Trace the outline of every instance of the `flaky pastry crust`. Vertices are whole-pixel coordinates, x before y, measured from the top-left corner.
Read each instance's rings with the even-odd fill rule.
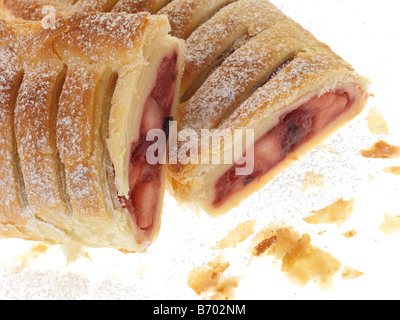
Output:
[[[143,13],[133,15],[122,13],[75,13],[67,19],[58,19],[54,27],[46,28],[39,22],[12,21],[0,20],[0,237],[14,237],[63,244],[67,247],[75,248],[76,244],[94,247],[110,247],[132,251],[143,250],[152,242],[159,232],[161,218],[162,200],[154,215],[153,227],[147,231],[137,227],[128,211],[117,198],[124,195],[123,183],[118,180],[118,169],[129,164],[124,162],[126,157],[129,162],[131,144],[140,130],[140,123],[133,123],[133,129],[120,121],[121,117],[139,119],[143,114],[144,103],[138,97],[140,89],[150,90],[148,86],[154,83],[158,67],[164,55],[176,54],[178,73],[182,70],[182,42],[168,35],[170,28],[167,18]],[[165,182],[163,177],[160,187],[163,191]],[[153,46],[157,46],[158,50],[155,54]],[[121,138],[124,132],[129,137]],[[163,167],[161,176],[166,175]]]

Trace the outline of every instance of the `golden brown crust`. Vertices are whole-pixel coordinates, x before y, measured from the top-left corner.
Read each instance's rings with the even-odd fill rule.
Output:
[[[27,197],[33,214],[40,219],[49,219],[49,222],[61,229],[65,229],[65,215],[69,214],[62,190],[60,187],[59,164],[55,136],[55,126],[58,98],[61,88],[65,71],[64,65],[52,51],[52,43],[55,37],[65,31],[65,27],[62,23],[55,29],[49,32],[36,25],[24,24],[17,30],[17,37],[20,37],[20,56],[24,58],[24,74],[15,107],[15,133]],[[49,212],[59,211],[59,215],[49,215]]]
[[[164,8],[157,13],[167,15],[171,25],[172,35],[182,39],[187,39],[194,30],[200,25],[209,19],[222,8],[238,0],[216,0],[212,1],[208,0],[174,0]]]
[[[157,13],[159,10],[172,1],[173,0],[119,0],[117,4],[114,6],[113,11],[118,12],[135,13],[144,12],[148,12],[152,14]]]
[[[222,9],[214,16],[195,31],[186,41],[187,49],[187,53],[185,57],[185,68],[181,91],[182,101],[187,101],[197,90],[207,78],[228,56],[252,37],[266,29],[271,27],[277,22],[286,18],[283,13],[276,9],[269,1],[251,0],[240,0]]]
[[[43,17],[42,12],[42,8],[46,3],[42,0],[34,0],[29,2],[24,0],[2,0],[2,7],[7,10],[11,12],[15,16],[27,20],[38,20]]]
[[[257,87],[268,81],[274,71],[285,62],[290,60],[307,47],[313,46],[317,49],[325,47],[307,33],[292,24],[282,21],[255,36],[229,56],[209,77],[191,99],[178,107],[177,120],[183,126],[180,128],[203,129],[215,129],[237,108],[250,96]],[[209,96],[213,96],[213,101],[209,101]],[[229,96],[226,95],[229,90]],[[279,46],[279,50],[275,49]]]
[[[119,0],[78,0],[72,7],[72,12],[82,13],[83,12],[110,12],[115,5],[118,1]]]
[[[0,7],[9,12],[16,17],[21,18],[27,20],[36,21],[41,19],[49,12],[43,11],[43,7],[48,5],[52,6],[59,12],[69,12],[70,8],[75,1],[73,0],[16,0],[0,0]]]
[[[56,21],[55,28],[44,28],[40,22],[8,21],[0,20],[0,237],[16,237],[53,243],[68,243],[75,242],[96,247],[108,246],[134,251],[145,249],[158,233],[160,225],[161,206],[154,214],[154,229],[145,232],[137,227],[131,215],[118,201],[118,192],[112,174],[112,166],[117,164],[109,153],[106,138],[113,138],[112,123],[119,125],[112,108],[121,109],[118,105],[119,96],[124,94],[131,100],[127,107],[135,114],[142,114],[144,104],[137,103],[134,99],[136,92],[135,84],[125,77],[130,73],[137,76],[149,75],[140,67],[151,65],[155,74],[149,81],[156,77],[160,59],[174,51],[179,55],[178,68],[183,69],[180,42],[168,35],[169,27],[166,17],[152,17],[146,13],[131,15],[120,13],[90,13],[86,14],[75,14],[66,20],[60,18]],[[155,46],[159,49],[156,60],[150,60]],[[164,191],[165,180],[161,180],[161,187]],[[140,132],[140,125],[132,129]],[[115,87],[119,88],[114,96]]]
[[[109,13],[105,15],[97,13],[90,13],[86,14],[80,13],[76,13],[68,19],[69,30],[54,41],[57,52],[70,62],[82,60],[86,62],[113,65],[124,64],[126,58],[137,52],[138,47],[142,45],[142,36],[146,27],[150,24],[147,13],[141,13],[134,15],[130,15],[118,13]],[[110,48],[109,52],[104,48]],[[80,42],[75,40],[80,38]]]
[[[68,66],[68,73],[63,86],[74,90],[64,89],[60,97],[57,121],[57,139],[61,160],[65,164],[66,177],[72,208],[76,216],[108,219],[113,209],[103,174],[102,152],[101,148],[100,133],[102,106],[97,99],[101,82],[107,72],[118,64],[123,64],[125,59],[130,55],[134,55],[141,41],[141,35],[146,25],[147,14],[135,15],[132,19],[120,14],[108,14],[107,17],[101,16],[97,13],[89,14],[76,14],[68,20],[69,32],[62,35],[55,40],[54,47]],[[79,43],[74,39],[82,39]]]
[[[21,63],[17,55],[11,50],[7,50],[11,41],[15,36],[14,32],[4,21],[0,20],[0,118],[0,192],[1,196],[0,207],[0,224],[25,226],[26,220],[24,216],[25,199],[23,199],[24,191],[20,189],[22,188],[18,168],[15,164],[19,161],[16,150],[16,144],[14,130],[14,111],[19,87],[22,80],[22,68]]]
[[[64,84],[65,88],[74,88],[74,90],[63,90],[60,98],[57,119],[57,139],[61,160],[65,167],[65,173],[72,209],[76,217],[100,217],[107,219],[111,210],[106,203],[107,195],[102,180],[102,164],[99,145],[99,122],[94,120],[101,111],[96,108],[100,107],[96,102],[96,88],[103,74],[103,69],[89,68],[84,65],[73,65],[69,64],[67,77]],[[79,84],[85,82],[85,87]]]

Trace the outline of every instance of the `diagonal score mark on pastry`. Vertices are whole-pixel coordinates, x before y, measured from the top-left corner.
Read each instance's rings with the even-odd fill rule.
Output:
[[[283,14],[267,1],[253,0],[246,1],[238,1],[222,9],[213,17],[196,30],[186,41],[187,48],[185,58],[185,67],[181,89],[182,102],[189,100],[203,84],[210,74],[218,68],[222,62],[226,59],[234,52],[249,41],[250,38],[255,36],[264,30],[272,27],[279,21],[285,18]],[[239,62],[241,66],[246,67],[247,61],[243,60]],[[233,87],[232,90],[237,89]]]
[[[173,0],[119,0],[117,4],[114,6],[113,11],[118,12],[135,13],[144,12],[148,12],[152,14],[156,13],[170,3]]]
[[[191,99],[177,108],[177,121],[182,124],[182,129],[189,128],[197,130],[218,128],[225,119],[229,118],[230,114],[246,100],[259,88],[272,78],[276,72],[295,57],[308,43],[311,38],[301,34],[290,25],[277,24],[273,27],[262,32],[250,40],[226,59],[204,83]],[[285,38],[275,37],[280,30],[285,30]],[[279,45],[279,50],[273,50]]]
[[[114,8],[118,1],[119,0],[91,0],[81,1],[79,0],[74,2],[72,5],[72,12],[110,12]]]
[[[51,33],[45,31],[38,26],[31,27],[25,24],[17,32],[17,37],[21,38],[23,33],[25,39],[18,41],[19,49],[19,55],[25,57],[23,61],[24,75],[19,91],[14,114],[15,133],[21,165],[21,169],[30,208],[35,216],[41,220],[45,220],[48,213],[52,211],[61,213],[49,217],[48,222],[61,229],[68,228],[66,216],[70,214],[70,210],[68,198],[65,194],[63,176],[59,174],[61,164],[57,150],[55,134],[56,118],[58,106],[58,100],[64,81],[66,71],[64,64],[52,50],[52,41],[66,29],[61,27]],[[36,46],[37,42],[43,44],[40,48]],[[41,59],[38,59],[39,54],[36,50],[40,50]]]
[[[172,35],[182,39],[187,39],[198,27],[211,18],[219,11],[219,10],[238,0],[216,0],[212,1],[206,0],[174,0],[164,8],[157,13],[167,15],[171,24],[172,31]]]
[[[167,15],[172,26],[171,34],[180,38],[187,39],[187,48],[185,58],[185,71],[179,96],[184,96],[183,101],[188,100],[207,78],[210,73],[236,48],[245,43],[249,38],[270,27],[285,15],[266,0],[175,0],[171,1],[155,0],[121,0],[115,4],[113,11],[135,12],[142,11]],[[36,0],[32,2],[25,0],[2,0],[4,10],[9,11],[17,17],[27,19],[38,20],[42,18],[41,8],[45,5],[53,5],[57,11],[68,15],[75,12],[108,11],[111,4],[114,0],[95,1],[91,0],[81,0],[73,2],[66,0]]]
[[[13,31],[3,20],[0,20],[0,124],[0,188],[1,192],[0,211],[0,227],[1,233],[8,234],[18,234],[22,231],[17,226],[25,224],[26,222],[25,208],[27,203],[25,187],[21,178],[20,162],[17,150],[14,126],[14,113],[16,100],[23,76],[23,71],[19,57],[10,45],[14,36]],[[11,48],[6,51],[5,48]]]
[[[149,129],[164,129],[164,122],[172,116],[177,102],[177,93],[183,66],[182,41],[168,35],[170,26],[166,17],[144,13],[135,15],[91,13],[87,14],[75,14],[66,20],[60,18],[55,29],[43,29],[40,23],[14,22],[0,20],[0,63],[1,98],[0,149],[1,171],[7,171],[0,179],[0,236],[69,244],[74,242],[93,247],[110,247],[132,251],[143,250],[154,240],[159,231],[165,181],[165,165],[145,166],[134,172],[136,156],[144,158],[147,144],[140,143]],[[152,198],[144,195],[146,187]]]
[[[170,188],[178,200],[199,206],[211,214],[222,213],[239,204],[241,200],[259,189],[290,164],[357,115],[367,102],[369,81],[358,75],[352,67],[333,52],[329,47],[315,39],[311,34],[285,15],[267,0],[241,0],[225,5],[218,1],[210,1],[205,8],[212,8],[206,14],[199,5],[203,0],[173,0],[160,11],[166,11],[170,8],[176,8],[174,13],[170,15],[171,23],[181,33],[184,27],[185,36],[190,35],[186,41],[185,68],[180,91],[181,105],[177,107],[178,128],[200,129],[255,129],[255,171],[251,176],[233,176],[235,165],[170,165],[168,172]],[[210,20],[194,19],[194,27],[189,23],[180,23],[180,21],[192,21],[194,16]],[[10,9],[18,16],[22,13],[12,9],[12,2],[21,0],[8,0]],[[256,57],[260,57],[264,63],[257,63]],[[234,141],[235,143],[244,145],[246,141]],[[142,2],[150,7],[150,0]],[[90,0],[79,0],[83,3]]]

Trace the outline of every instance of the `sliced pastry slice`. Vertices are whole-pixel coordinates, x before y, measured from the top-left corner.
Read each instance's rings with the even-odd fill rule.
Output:
[[[134,15],[121,13],[73,14],[68,20],[58,19],[55,28],[46,29],[38,22],[27,23],[0,20],[0,164],[0,237],[15,237],[52,243],[77,244],[93,247],[109,247],[131,251],[143,250],[153,241],[159,232],[165,184],[165,165],[146,161],[147,150],[154,142],[147,141],[147,134],[154,129],[167,133],[166,123],[173,115],[177,100],[183,66],[182,41],[169,35],[170,27],[166,16],[154,16],[144,13]]]
[[[243,199],[258,190],[289,165],[360,113],[367,101],[369,81],[356,73],[352,67],[311,34],[266,1],[237,1],[224,8],[195,31],[186,42],[188,51],[181,90],[182,102],[177,108],[178,134],[177,153],[184,157],[169,166],[169,179],[172,191],[179,200],[196,208],[201,208],[211,215],[224,213],[240,204]],[[254,144],[248,143],[246,133],[253,134]],[[205,130],[212,132],[211,138],[204,139]]]

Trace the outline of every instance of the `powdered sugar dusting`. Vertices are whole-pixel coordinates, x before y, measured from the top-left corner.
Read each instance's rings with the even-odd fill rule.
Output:
[[[224,123],[223,127],[231,126],[236,127],[243,125],[245,123],[250,123],[258,117],[265,117],[273,111],[278,112],[280,110],[275,110],[274,106],[278,104],[282,107],[289,105],[295,101],[289,101],[285,98],[289,96],[295,99],[305,93],[304,90],[307,90],[311,83],[317,83],[329,77],[331,73],[335,73],[348,72],[349,70],[344,68],[341,64],[336,61],[328,50],[320,48],[318,52],[312,50],[301,53],[298,57],[278,73],[273,79],[260,89],[237,109],[226,123]]]
[[[0,164],[0,223],[23,224],[25,219],[24,210],[25,203],[23,197],[19,194],[20,183],[18,174],[15,164],[17,160],[15,155],[16,151],[13,121],[14,121],[15,86],[19,86],[21,76],[20,72],[21,68],[20,62],[17,55],[14,51],[14,47],[9,45],[15,37],[12,29],[5,22],[0,20]]]
[[[58,19],[55,29],[44,29],[40,23],[10,22],[0,21],[0,157],[1,167],[0,188],[1,194],[0,223],[14,223],[16,227],[40,240],[47,235],[51,240],[59,241],[53,232],[65,230],[77,239],[84,239],[86,231],[99,239],[88,244],[106,245],[115,240],[108,237],[121,237],[122,241],[116,245],[132,250],[135,246],[132,234],[127,225],[119,225],[117,220],[122,219],[119,212],[114,212],[106,189],[104,168],[100,138],[100,117],[103,101],[97,90],[107,72],[133,69],[143,60],[138,58],[142,53],[146,25],[161,22],[156,18],[150,18],[148,13],[133,15],[114,13],[106,14],[92,13],[72,15],[68,20]],[[98,221],[94,219],[93,224],[98,223],[99,228],[71,228],[71,224],[88,217],[102,217]],[[99,226],[105,222],[110,224],[108,232],[116,235],[109,236]],[[25,221],[21,220],[27,212],[36,214]],[[21,85],[16,80],[24,74]],[[18,157],[22,168],[20,174]],[[37,231],[39,224],[42,229]]]
[[[146,12],[155,13],[162,7],[168,3],[172,1],[170,0],[119,0],[115,6],[114,5],[113,11],[118,12],[136,13],[141,12]]]
[[[54,84],[59,74],[58,70],[50,69],[46,62],[43,64],[38,64],[37,68],[28,73],[25,73],[24,80],[21,86],[16,108],[15,113],[17,124],[16,129],[20,137],[19,142],[21,149],[29,157],[38,153],[48,154],[52,152],[48,142],[53,139],[50,125],[51,121],[50,117],[52,116],[49,112],[48,105]],[[36,131],[29,130],[36,127]]]
[[[251,0],[245,1],[241,0],[224,8],[191,35],[187,42],[187,54],[184,61],[192,67],[197,66],[202,66],[205,62],[214,57],[225,43],[233,36],[235,40],[245,33],[252,35],[260,32],[264,29],[273,25],[279,18],[283,18],[283,14],[272,5],[269,1],[257,0]],[[239,37],[234,36],[239,35]]]
[[[188,127],[196,129],[205,128],[213,128],[234,108],[240,103],[243,96],[250,94],[253,88],[261,81],[270,77],[274,69],[281,64],[284,60],[293,55],[304,46],[309,39],[307,36],[295,43],[291,37],[281,40],[277,35],[282,33],[279,27],[275,26],[250,40],[244,45],[225,60],[221,66],[212,74],[189,102],[183,111],[181,121]]]
[[[12,94],[15,83],[18,76],[18,59],[9,51],[4,50],[2,45],[0,51],[0,164],[0,193],[1,197],[0,206],[0,221],[11,222],[18,219],[18,215],[23,210],[23,206],[20,202],[16,191],[18,191],[18,183],[16,173],[14,169],[14,163],[16,159],[14,157],[14,145],[12,127],[13,115]],[[16,217],[11,217],[14,210]]]
[[[62,94],[60,98],[60,103],[57,122],[57,135],[58,147],[61,157],[67,161],[80,161],[86,155],[91,153],[91,112],[84,107],[89,107],[90,99],[90,93],[94,92],[97,80],[95,74],[83,66],[78,66],[73,69],[69,69]]]
[[[72,8],[73,12],[106,12],[111,10],[118,0],[78,0],[74,6]]]
[[[21,159],[22,170],[24,175],[25,184],[28,195],[30,206],[34,213],[40,217],[42,210],[56,210],[61,215],[65,214],[62,197],[60,193],[57,160],[57,153],[54,134],[55,122],[52,97],[53,93],[58,89],[55,86],[61,70],[55,66],[45,62],[37,64],[37,69],[28,69],[25,73],[24,79],[22,83],[17,101],[15,113],[15,129],[18,146],[19,155]],[[63,226],[53,220],[51,222],[61,227]]]
[[[134,50],[140,45],[141,38],[139,33],[147,25],[148,20],[144,19],[148,16],[147,12],[134,15],[130,15],[115,13],[102,14],[98,13],[91,13],[89,14],[76,14],[70,18],[69,23],[70,31],[57,39],[55,44],[57,50],[63,58],[68,60],[72,59],[75,60],[83,57],[92,61],[92,63],[101,63],[105,64],[114,61],[120,61],[130,56],[134,56]],[[71,58],[68,54],[71,49],[77,53]],[[109,49],[104,50],[105,46]],[[63,54],[64,50],[66,54]]]
[[[167,6],[161,10],[160,10],[159,14],[163,14],[167,16],[170,22],[172,30],[172,35],[181,38],[185,39],[189,35],[192,28],[196,27],[196,23],[203,15],[207,15],[207,13],[212,12],[216,10],[221,6],[228,3],[232,2],[232,0],[219,0],[215,1],[201,0],[174,0]]]

